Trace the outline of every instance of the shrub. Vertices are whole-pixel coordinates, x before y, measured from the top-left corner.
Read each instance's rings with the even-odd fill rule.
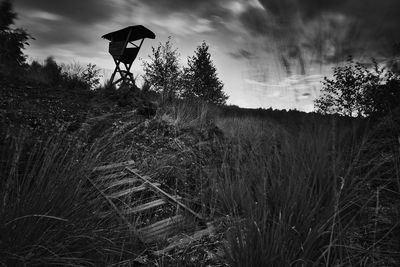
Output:
[[[387,70],[383,67],[379,67],[377,62],[373,60],[373,68],[370,69],[358,62],[354,62],[352,58],[349,58],[345,66],[334,68],[334,79],[325,79],[323,83],[322,94],[315,102],[315,106],[318,112],[326,114],[336,113],[341,115],[350,116],[369,116],[380,117],[397,108],[400,104],[400,77],[390,70]]]
[[[85,90],[96,89],[100,84],[100,76],[101,78],[100,70],[96,68],[96,65],[92,64],[88,64],[86,68],[78,63],[68,65],[64,64],[58,64],[53,57],[48,57],[42,65],[38,61],[33,61],[28,67],[25,75],[28,80],[38,83],[54,86],[62,86],[68,89],[81,89]]]
[[[96,68],[96,65],[94,64],[89,63],[86,68],[83,72],[81,76],[82,81],[87,84],[87,85],[90,89],[94,89],[98,87],[100,84],[100,79],[101,75],[100,74],[100,70]]]
[[[145,80],[150,83],[155,91],[161,93],[163,101],[171,99],[179,95],[180,85],[181,71],[179,63],[179,54],[177,49],[173,49],[171,41],[171,37],[170,36],[164,45],[160,43],[157,48],[152,47],[152,56],[149,56],[149,62],[144,62]]]

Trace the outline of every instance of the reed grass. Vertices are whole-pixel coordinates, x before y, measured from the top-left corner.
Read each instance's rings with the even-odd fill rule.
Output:
[[[227,232],[226,254],[230,266],[337,266],[353,264],[357,258],[351,248],[354,244],[348,237],[354,235],[354,226],[357,220],[374,200],[365,193],[366,183],[370,178],[367,173],[362,173],[359,168],[360,155],[368,139],[353,131],[354,127],[337,129],[318,126],[318,121],[310,122],[295,133],[286,131],[281,125],[274,125],[267,120],[251,118],[231,118],[227,117],[216,122],[230,138],[230,143],[224,145],[222,163],[216,170],[214,182],[214,192],[219,198],[220,212],[228,215],[230,223]]]
[[[91,171],[95,165],[130,160],[134,151],[130,145],[136,132],[152,131],[154,138],[170,142],[154,156],[150,154],[137,163],[148,170],[155,180],[159,179],[181,195],[189,205],[211,220],[224,218],[225,225],[224,260],[229,266],[395,266],[398,226],[399,213],[393,208],[388,215],[387,209],[398,197],[399,155],[391,154],[383,158],[377,147],[380,139],[371,140],[371,133],[362,129],[356,120],[344,125],[334,119],[328,120],[315,117],[295,127],[288,127],[263,117],[219,115],[218,109],[203,103],[182,102],[178,101],[160,109],[156,117],[150,121],[127,120],[124,124],[104,134],[89,146],[70,136],[59,134],[46,139],[36,140],[24,132],[6,132],[1,135],[0,182],[0,265],[61,265],[90,266],[123,264],[127,266],[134,265],[133,260],[147,248],[135,236],[134,224],[147,219],[150,213],[140,218],[125,218],[116,206],[109,205],[109,199],[101,190],[107,184],[99,184],[91,178]],[[174,260],[163,258],[154,261],[155,265],[166,266],[172,262],[182,266],[194,266],[191,257]],[[393,180],[374,186],[374,182],[382,180],[380,175],[392,176]],[[98,218],[97,213],[107,214],[104,218]],[[166,173],[166,168],[176,171]],[[388,198],[388,192],[394,197]]]
[[[52,136],[47,139],[33,141],[31,136],[22,131],[16,135],[4,134],[2,140],[0,194],[0,226],[1,230],[0,255],[0,264],[6,266],[24,265],[31,266],[56,265],[69,266],[94,266],[103,265],[108,262],[115,262],[134,256],[139,243],[129,227],[120,220],[115,222],[105,219],[99,219],[95,215],[103,204],[104,200],[101,195],[88,181],[91,174],[91,170],[98,160],[105,146],[98,143],[89,148],[82,148],[78,141],[65,135],[58,135]]]

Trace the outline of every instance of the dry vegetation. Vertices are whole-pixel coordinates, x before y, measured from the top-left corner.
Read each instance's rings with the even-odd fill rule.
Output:
[[[370,124],[366,121],[295,113],[295,126],[290,114],[278,112],[235,110],[214,107],[201,103],[175,102],[158,109],[154,117],[139,116],[132,106],[115,108],[104,96],[91,99],[92,105],[77,129],[43,136],[29,128],[5,127],[1,137],[1,197],[0,224],[1,228],[0,261],[3,265],[77,265],[86,266],[113,265],[134,266],[143,263],[153,266],[346,266],[396,266],[399,259],[399,159],[398,120],[390,115],[380,124]],[[217,222],[217,234],[189,246],[172,251],[169,256],[155,257],[150,253],[152,249],[139,241],[132,230],[143,220],[148,220],[153,214],[127,220],[111,209],[104,219],[94,215],[103,210],[107,200],[91,182],[91,171],[94,166],[105,163],[123,161],[128,159],[135,160],[140,170],[184,197],[185,201],[204,216]]]
[[[16,17],[10,1],[2,1],[0,8],[5,20],[0,29],[3,43],[0,64],[0,265],[5,266],[399,266],[400,258],[400,116],[398,106],[398,76],[388,75],[386,85],[379,82],[383,69],[374,74],[358,65],[335,69],[336,81],[325,80],[326,92],[349,92],[348,100],[339,95],[339,105],[363,104],[366,96],[376,104],[371,110],[361,110],[358,114],[380,114],[372,120],[331,115],[306,114],[296,111],[251,110],[230,106],[215,106],[192,100],[201,97],[208,102],[222,104],[227,100],[208,53],[208,46],[203,42],[182,73],[176,55],[169,42],[152,51],[156,56],[153,63],[162,62],[160,51],[169,59],[160,69],[158,64],[145,66],[148,78],[142,89],[123,87],[118,90],[109,86],[99,87],[99,72],[93,64],[83,68],[78,65],[60,66],[50,57],[43,63],[33,62],[27,64],[22,50],[30,36],[24,30],[11,28]],[[168,190],[183,197],[182,201],[208,220],[214,222],[215,234],[171,251],[167,255],[155,256],[152,252],[159,248],[144,244],[135,232],[139,226],[175,211],[159,209],[137,216],[126,216],[106,195],[93,172],[95,166],[134,159],[135,167]],[[328,95],[326,99],[317,103],[323,112],[331,111],[332,98]],[[131,184],[115,180],[119,186],[111,187],[115,194],[131,188]],[[360,83],[372,92],[355,99],[353,90],[363,88]],[[195,67],[200,62],[206,63],[208,76]],[[130,194],[124,200],[126,205],[140,195]],[[204,89],[211,89],[209,98],[203,96]],[[186,95],[187,100],[175,100]],[[373,87],[369,86],[371,80],[376,81]],[[176,79],[184,72],[183,79]]]

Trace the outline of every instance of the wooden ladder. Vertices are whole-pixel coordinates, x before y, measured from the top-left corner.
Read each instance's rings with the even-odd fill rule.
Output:
[[[178,195],[172,195],[161,188],[161,184],[156,182],[152,182],[150,177],[143,175],[136,169],[134,160],[101,166],[92,169],[95,175],[95,185],[107,199],[112,207],[122,216],[139,216],[145,212],[151,213],[162,207],[169,206],[171,212],[173,207],[177,209],[166,216],[168,217],[153,221],[147,225],[142,225],[135,230],[141,240],[148,244],[152,244],[158,241],[166,240],[173,235],[176,236],[167,240],[172,240],[168,245],[161,249],[154,252],[154,254],[159,255],[165,254],[177,247],[183,247],[207,235],[213,234],[215,229],[212,223],[207,222],[202,216],[194,211],[182,202],[182,197]],[[129,200],[136,197],[148,194],[156,196],[156,198],[144,199],[146,200],[131,203]],[[97,216],[104,217],[108,216],[110,212],[100,212]],[[181,215],[180,211],[186,211]]]

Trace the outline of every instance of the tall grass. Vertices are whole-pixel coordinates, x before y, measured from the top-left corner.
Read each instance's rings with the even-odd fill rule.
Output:
[[[213,192],[219,197],[221,212],[229,215],[231,223],[227,233],[228,242],[226,248],[229,264],[233,266],[303,266],[324,265],[328,266],[354,263],[354,251],[350,251],[351,243],[349,239],[350,228],[370,200],[362,192],[365,188],[365,177],[360,177],[358,162],[364,139],[357,141],[352,131],[330,129],[311,122],[296,133],[289,133],[281,127],[260,119],[248,118],[224,118],[217,122],[227,135],[231,136],[230,143],[224,145],[222,163],[217,170]]]
[[[89,182],[91,170],[96,163],[106,145],[95,144],[91,149],[82,149],[79,143],[65,135],[57,135],[44,140],[32,141],[30,136],[21,131],[16,135],[4,134],[1,138],[2,143],[0,181],[0,264],[7,266],[23,265],[36,266],[50,265],[95,266],[117,262],[135,256],[135,247],[139,244],[126,224],[99,219],[94,215],[104,202],[101,195]]]
[[[175,100],[159,109],[158,114],[157,114],[161,119],[166,120],[176,127],[179,130],[190,128],[200,130],[204,130],[212,124],[219,110],[214,106],[203,101],[194,99],[192,100]]]
[[[377,150],[372,159],[364,154],[376,149],[376,144],[370,142],[369,137],[358,130],[357,122],[344,125],[331,121],[310,120],[296,127],[287,127],[262,117],[220,117],[218,110],[203,103],[176,102],[159,110],[155,119],[145,120],[126,113],[121,126],[112,129],[95,140],[91,148],[65,135],[53,136],[49,139],[36,141],[22,131],[17,134],[7,133],[1,135],[0,174],[0,265],[82,265],[129,264],[144,248],[136,238],[130,224],[118,212],[107,212],[107,217],[101,220],[93,214],[104,212],[108,200],[91,179],[91,169],[98,164],[136,159],[138,167],[183,197],[188,204],[205,217],[225,216],[226,228],[225,258],[230,266],[349,266],[389,265],[396,252],[392,249],[398,229],[398,212],[387,216],[382,206],[384,192],[395,189],[398,181],[398,157],[389,159],[396,162],[394,169],[384,173],[396,175],[390,188],[381,183],[373,188],[372,181],[380,181],[381,170],[386,170],[388,163]],[[139,220],[144,220],[152,214],[148,214]]]

